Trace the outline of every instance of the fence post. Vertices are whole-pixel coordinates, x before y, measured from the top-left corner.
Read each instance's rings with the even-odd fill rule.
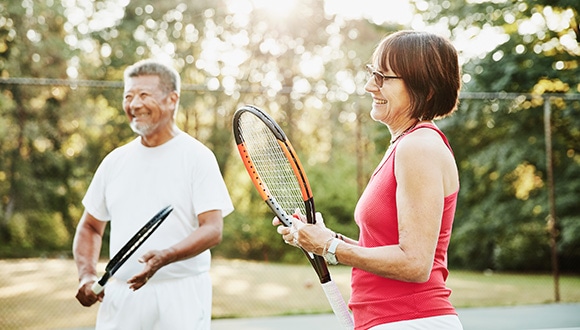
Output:
[[[553,169],[552,135],[551,130],[551,96],[544,96],[544,119],[545,139],[546,161],[546,168],[548,184],[548,192],[549,214],[547,218],[547,224],[550,237],[550,241],[552,268],[554,283],[554,298],[555,302],[560,302],[559,271],[557,241],[558,232],[555,205],[555,195]]]

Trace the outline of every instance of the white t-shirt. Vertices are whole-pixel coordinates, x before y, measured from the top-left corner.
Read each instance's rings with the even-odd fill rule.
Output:
[[[136,260],[149,250],[160,250],[168,248],[182,240],[199,227],[197,216],[204,212],[212,210],[221,210],[224,217],[233,211],[233,206],[213,152],[197,140],[182,132],[162,145],[153,148],[142,145],[140,137],[114,150],[106,156],[98,168],[83,200],[83,204],[89,214],[102,221],[110,221],[110,257],[114,256],[119,249],[148,221],[160,210],[167,205],[172,205],[174,210],[153,234],[115,274],[115,277],[125,281],[143,270],[143,265]],[[209,271],[211,255],[208,249],[198,256],[168,265],[159,270],[153,277],[157,280],[189,276]]]

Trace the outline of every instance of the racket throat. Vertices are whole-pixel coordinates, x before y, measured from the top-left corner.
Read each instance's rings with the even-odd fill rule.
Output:
[[[301,249],[304,253],[315,270],[319,278],[321,284],[327,283],[327,282],[331,281],[331,277],[327,267],[326,266],[326,262],[323,257],[316,255],[310,253],[302,248]]]
[[[112,275],[108,270],[99,280],[98,282],[100,286],[105,286],[105,285],[108,281]]]
[[[314,224],[316,223],[315,212],[313,197],[311,197],[304,202],[305,206],[306,214],[308,223]]]
[[[291,227],[292,225],[292,218],[286,213],[284,209],[281,208],[276,200],[273,196],[269,196],[269,198],[265,201],[268,205],[274,212],[283,224],[283,225],[287,227]]]

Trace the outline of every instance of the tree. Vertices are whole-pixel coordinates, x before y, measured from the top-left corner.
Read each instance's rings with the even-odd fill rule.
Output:
[[[50,233],[65,251],[83,208],[80,201],[99,162],[108,152],[134,138],[121,109],[123,69],[138,60],[154,56],[173,63],[184,79],[178,125],[214,150],[236,206],[236,212],[226,219],[224,243],[215,249],[218,254],[259,259],[303,259],[272,238],[271,213],[254,192],[233,145],[230,120],[235,109],[244,104],[255,104],[270,113],[288,133],[308,172],[318,208],[330,226],[352,237],[358,232],[352,217],[356,201],[389,141],[388,131],[367,116],[370,101],[363,88],[367,78],[363,69],[380,37],[406,26],[385,24],[378,26],[363,19],[350,20],[324,13],[324,2],[312,0],[279,3],[222,0],[187,2],[171,0],[160,3],[140,0],[126,2],[49,2],[19,1],[0,5],[0,73],[3,78],[48,78],[54,80],[16,80],[1,85],[0,102],[0,235],[3,251],[18,251],[15,247],[44,248],[51,240],[35,238],[35,228],[57,228]],[[546,173],[541,112],[547,92],[551,95],[558,220],[561,226],[560,253],[565,269],[577,270],[580,246],[578,165],[579,161],[578,101],[565,100],[557,95],[578,92],[578,6],[574,0],[485,1],[412,0],[421,19],[412,26],[444,33],[456,43],[462,56],[465,92],[501,92],[489,100],[463,100],[456,115],[441,122],[453,145],[460,169],[462,186],[450,256],[451,265],[481,269],[544,269],[549,264],[545,221],[547,214]],[[495,42],[476,52],[462,41],[485,44],[491,31]],[[505,93],[527,93],[540,96],[505,99]]]
[[[580,172],[578,152],[578,101],[569,101],[556,97],[552,99],[538,97],[530,99],[524,96],[511,100],[503,100],[498,93],[498,99],[485,101],[464,101],[457,114],[445,121],[445,126],[454,146],[460,169],[462,185],[450,258],[453,264],[475,268],[546,270],[550,267],[546,220],[548,213],[547,184],[543,122],[543,102],[551,102],[553,109],[552,126],[554,150],[554,162],[557,186],[557,208],[561,226],[560,255],[567,270],[577,271],[580,242],[578,231],[578,208],[570,203],[580,192],[574,178]],[[466,83],[463,91],[472,92],[528,93],[540,96],[545,93],[568,93],[579,90],[578,56],[580,52],[577,18],[579,5],[573,1],[482,1],[474,3],[441,1],[429,1],[429,7],[424,7],[423,18],[432,23],[445,23],[451,33],[449,38],[458,39],[472,30],[473,38],[486,29],[496,31],[497,44],[492,51],[469,59],[463,67]]]
[[[251,103],[262,107],[276,117],[289,133],[303,157],[313,164],[329,162],[342,166],[350,164],[333,161],[334,145],[344,142],[329,132],[341,125],[352,126],[352,120],[345,121],[354,110],[346,101],[353,90],[351,80],[363,81],[361,62],[346,43],[354,43],[359,34],[370,39],[369,24],[353,23],[317,15],[323,11],[321,2],[308,0],[287,8],[286,21],[274,16],[268,8],[252,8],[249,2],[216,1],[185,4],[176,0],[152,4],[146,1],[131,1],[124,6],[111,2],[94,2],[49,4],[30,2],[6,4],[9,24],[3,26],[5,44],[3,77],[12,77],[38,78],[61,79],[54,85],[43,83],[34,89],[58,93],[58,97],[35,97],[28,84],[8,83],[2,98],[3,119],[10,134],[4,135],[2,149],[6,180],[2,180],[3,222],[2,232],[16,246],[33,232],[28,225],[9,229],[7,223],[29,223],[34,216],[25,212],[39,212],[37,218],[44,224],[62,219],[70,237],[82,210],[80,201],[96,167],[105,154],[134,137],[120,109],[122,72],[126,66],[142,58],[161,57],[178,67],[184,86],[178,123],[182,128],[208,145],[214,150],[234,196],[246,195],[252,190],[250,181],[239,180],[241,168],[233,147],[230,124],[233,111],[242,104]],[[271,226],[256,226],[251,222],[261,202],[252,197],[248,209],[232,227],[251,225],[254,233],[249,242],[269,241]],[[263,256],[263,247],[258,244],[248,250],[248,256]],[[268,223],[270,214],[263,208],[260,216]],[[54,28],[45,31],[44,22],[54,23]],[[35,201],[34,205],[17,203],[22,200]],[[321,200],[336,203],[332,198],[325,198],[323,191]],[[377,41],[373,39],[365,46],[368,50]],[[30,111],[32,103],[36,110],[32,118]],[[334,166],[336,174],[345,171]],[[28,247],[41,247],[31,243]]]
[[[16,84],[2,87],[1,116],[4,131],[0,138],[0,148],[2,167],[0,185],[0,237],[14,244],[24,240],[23,247],[33,247],[42,245],[47,248],[61,248],[69,243],[69,232],[74,229],[67,201],[69,197],[69,172],[75,158],[67,155],[67,142],[73,135],[74,128],[64,123],[74,116],[72,109],[64,107],[69,96],[69,90],[55,86],[30,86]],[[35,4],[31,2],[11,2],[2,4],[2,25],[0,29],[0,71],[3,77],[43,77],[66,78],[67,61],[73,53],[64,42],[64,29],[63,8],[58,4]]]

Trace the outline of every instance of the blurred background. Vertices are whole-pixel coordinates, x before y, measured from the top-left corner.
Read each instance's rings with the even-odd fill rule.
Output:
[[[270,222],[273,216],[255,192],[237,153],[231,131],[232,113],[243,104],[254,104],[271,114],[287,132],[308,173],[317,208],[331,228],[353,238],[358,234],[352,215],[356,201],[389,143],[388,129],[369,118],[371,99],[363,90],[367,77],[364,67],[381,37],[401,29],[427,30],[448,37],[460,52],[463,85],[460,106],[453,116],[437,122],[451,142],[460,169],[461,188],[449,256],[449,268],[481,274],[514,273],[548,275],[548,295],[542,302],[580,299],[561,296],[561,274],[575,279],[580,272],[580,5],[577,0],[285,0],[209,0],[187,1],[167,0],[153,4],[143,0],[0,0],[0,258],[3,275],[0,279],[0,304],[7,315],[0,317],[0,329],[28,327],[19,322],[33,318],[36,299],[16,299],[45,285],[32,286],[40,277],[54,278],[52,290],[62,284],[63,299],[74,304],[76,271],[71,261],[71,240],[83,209],[80,202],[98,164],[108,152],[134,138],[121,108],[123,69],[144,57],[169,61],[180,72],[183,84],[178,125],[214,150],[237,210],[225,219],[224,240],[213,252],[220,265],[236,265],[240,261],[277,266],[260,274],[274,277],[278,266],[303,264],[303,256],[276,239]],[[348,269],[342,290],[348,294]],[[71,312],[64,307],[48,314]],[[16,283],[26,277],[29,286]],[[223,315],[241,315],[225,311]]]

